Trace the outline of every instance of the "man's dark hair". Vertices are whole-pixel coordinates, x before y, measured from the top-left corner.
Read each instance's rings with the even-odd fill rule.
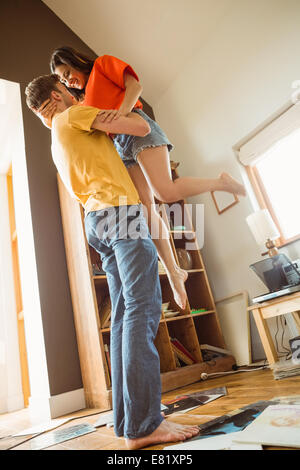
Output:
[[[26,102],[29,108],[33,110],[38,110],[44,101],[50,98],[52,91],[56,91],[60,93],[60,91],[57,87],[57,84],[61,83],[58,75],[52,74],[50,75],[44,75],[36,78],[30,82],[26,88],[25,92],[26,96]]]

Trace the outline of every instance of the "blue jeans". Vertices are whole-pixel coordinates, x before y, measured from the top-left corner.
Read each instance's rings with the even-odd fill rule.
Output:
[[[166,145],[168,148],[169,153],[174,147],[156,121],[154,121],[145,113],[140,109],[136,108],[132,111],[139,114],[149,124],[151,131],[148,135],[142,137],[124,134],[117,134],[114,138],[114,144],[125,166],[129,168],[137,164],[137,158],[140,152],[148,148],[153,148]]]
[[[101,256],[103,268],[107,275],[112,307],[110,348],[111,352],[112,382],[112,395],[115,433],[119,437],[123,436],[131,439],[145,436],[151,433],[159,426],[163,419],[160,412],[161,395],[160,366],[159,356],[154,344],[161,315],[162,298],[158,272],[156,249],[150,237],[147,225],[143,215],[141,206],[121,206],[88,213],[85,219],[85,228],[88,242]],[[142,236],[136,238],[136,232]]]

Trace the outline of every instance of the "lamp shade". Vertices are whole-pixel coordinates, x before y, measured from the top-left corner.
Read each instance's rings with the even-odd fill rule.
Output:
[[[263,209],[250,214],[246,219],[246,220],[253,235],[258,245],[263,245],[268,239],[273,240],[277,239],[280,235],[277,228],[272,219],[268,210],[267,209]]]

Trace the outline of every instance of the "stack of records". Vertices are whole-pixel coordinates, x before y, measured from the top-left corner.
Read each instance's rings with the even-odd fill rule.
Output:
[[[284,361],[280,361],[276,363],[271,366],[273,371],[274,378],[277,380],[282,379],[287,377],[300,375],[300,364],[296,364],[291,361],[293,360],[288,360]]]

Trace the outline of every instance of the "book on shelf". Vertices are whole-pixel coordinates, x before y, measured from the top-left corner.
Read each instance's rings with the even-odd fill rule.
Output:
[[[110,355],[109,348],[107,344],[104,344],[104,349],[106,358],[107,366],[109,374],[110,384],[111,382],[111,366]]]
[[[106,276],[106,272],[100,268],[99,268],[97,264],[93,264],[92,266],[93,270],[93,276],[97,276],[101,275],[102,276]]]
[[[193,356],[183,345],[177,338],[170,338],[172,344],[183,353],[191,360],[195,363],[197,362],[195,358]]]
[[[99,306],[99,312],[101,328],[107,328],[110,326],[111,310],[111,301],[109,296],[108,296],[104,298],[102,302]]]
[[[171,338],[171,346],[175,356],[175,361],[176,357],[180,364],[181,361],[184,365],[191,365],[196,363],[196,361],[186,349],[178,340]],[[176,360],[177,365],[178,363]],[[180,346],[180,347],[177,346],[181,345]]]
[[[172,344],[171,345],[171,346],[175,356],[175,359],[177,367],[183,367],[181,366],[191,365],[195,363],[187,356],[179,350]]]
[[[200,308],[196,309],[191,309],[191,315],[195,315],[201,313],[207,312],[207,309],[205,308]]]
[[[183,363],[181,363],[178,357],[175,353],[174,351],[175,362],[176,364],[177,369],[178,367],[179,369],[182,365],[186,365]]]

